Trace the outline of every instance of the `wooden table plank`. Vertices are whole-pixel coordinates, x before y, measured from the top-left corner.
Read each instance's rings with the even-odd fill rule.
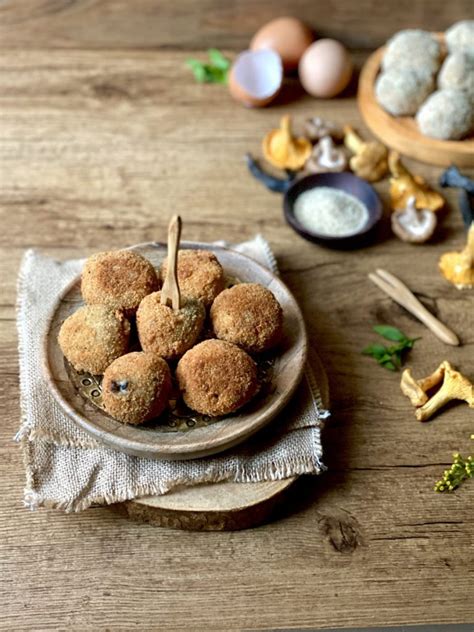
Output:
[[[183,65],[186,54],[137,51],[3,51],[0,73],[0,276],[0,402],[3,412],[0,430],[0,602],[2,606],[0,629],[177,629],[259,629],[472,621],[473,486],[468,484],[451,496],[434,494],[432,486],[450,460],[452,450],[471,450],[472,416],[464,405],[452,407],[428,425],[419,424],[398,386],[398,376],[385,372],[359,351],[372,340],[371,326],[379,322],[394,324],[414,336],[422,335],[409,360],[418,375],[428,372],[445,357],[473,377],[473,293],[457,291],[443,280],[435,266],[441,252],[461,246],[464,238],[459,213],[455,208],[446,213],[436,242],[415,248],[386,235],[374,247],[347,253],[325,250],[301,240],[283,222],[280,196],[267,192],[246,173],[243,156],[249,149],[258,155],[261,136],[288,110],[299,124],[312,113],[361,126],[353,98],[319,102],[305,97],[261,111],[248,111],[233,103],[222,86],[195,86]],[[216,534],[183,533],[130,523],[101,508],[66,516],[54,511],[27,512],[21,505],[23,478],[21,455],[11,441],[18,424],[18,382],[14,314],[16,274],[24,248],[35,247],[57,258],[82,257],[96,250],[164,237],[169,216],[179,210],[185,222],[184,239],[241,241],[260,231],[271,241],[284,278],[301,304],[312,343],[322,358],[330,379],[333,415],[324,436],[328,474],[300,482],[271,524],[248,532]],[[366,280],[366,273],[381,265],[407,281],[433,311],[462,336],[461,348],[447,348]],[[417,163],[417,171],[435,183],[441,170]],[[386,201],[388,181],[376,185]],[[446,192],[451,205],[455,206],[455,193]]]

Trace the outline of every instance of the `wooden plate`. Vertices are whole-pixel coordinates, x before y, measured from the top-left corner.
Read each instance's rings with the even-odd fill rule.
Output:
[[[225,450],[243,441],[271,421],[289,400],[301,378],[306,357],[307,341],[303,319],[297,303],[283,282],[271,272],[248,257],[228,249],[184,242],[183,248],[208,248],[216,254],[229,278],[243,282],[258,282],[270,289],[281,304],[284,316],[284,330],[282,343],[274,354],[259,361],[259,368],[264,384],[260,394],[237,414],[218,419],[208,418],[176,408],[168,415],[138,427],[125,425],[111,418],[100,408],[101,400],[100,379],[88,374],[79,374],[66,362],[57,342],[58,331],[63,321],[83,304],[79,278],[69,285],[55,305],[46,332],[44,344],[44,361],[46,376],[51,392],[63,409],[76,424],[96,439],[111,448],[134,455],[149,458],[174,459],[187,459],[205,456]],[[158,268],[166,254],[165,244],[151,243],[135,246],[133,249],[146,257]]]
[[[379,72],[385,47],[376,50],[368,59],[362,69],[359,80],[358,95],[358,106],[365,123],[380,140],[388,146],[404,155],[427,163],[446,167],[453,164],[459,167],[474,167],[474,136],[458,141],[446,141],[429,138],[420,132],[413,117],[395,117],[386,112],[376,100],[374,87],[377,76]],[[438,34],[439,39],[443,41],[442,35]]]

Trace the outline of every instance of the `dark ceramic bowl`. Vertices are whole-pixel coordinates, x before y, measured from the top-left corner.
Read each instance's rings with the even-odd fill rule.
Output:
[[[308,240],[331,248],[348,249],[361,247],[368,244],[373,238],[378,224],[382,217],[382,204],[374,188],[364,180],[348,172],[326,173],[310,175],[294,181],[285,193],[283,202],[286,221],[299,235]],[[365,205],[369,213],[369,219],[360,232],[343,237],[337,236],[323,235],[310,231],[301,225],[297,220],[294,214],[294,202],[300,194],[315,187],[329,187],[341,190],[355,197]]]

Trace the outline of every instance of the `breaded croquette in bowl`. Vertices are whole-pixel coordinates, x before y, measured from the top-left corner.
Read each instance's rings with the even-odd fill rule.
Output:
[[[103,252],[93,255],[87,259],[82,273],[81,288],[83,299],[88,304],[94,304],[105,305],[112,309],[122,309],[129,316],[134,314],[142,299],[147,295],[159,289],[160,285],[155,269],[151,263],[142,256],[130,250],[119,250]]]
[[[104,374],[102,384],[102,401],[107,412],[115,419],[127,424],[138,425],[145,421],[159,416],[168,405],[172,385],[170,372],[166,361],[154,354],[142,352],[132,352],[117,359],[107,368]]]
[[[87,305],[80,308],[63,322],[58,335],[58,341],[63,354],[77,371],[85,371],[95,375],[102,374],[110,363],[120,356],[127,352],[130,334],[130,324],[120,311],[113,310],[103,305]]]
[[[161,304],[161,292],[156,292],[144,297],[137,311],[137,328],[141,347],[145,351],[154,353],[168,360],[176,359],[182,355],[195,344],[198,339],[202,329],[206,315],[204,305],[200,300],[182,296],[180,310],[174,310],[169,306]]]
[[[179,251],[177,269],[178,281],[181,291],[186,295],[190,297],[199,299],[204,303],[205,307],[209,307],[215,298],[224,288],[224,272],[216,256],[212,253],[205,250],[188,249]],[[165,259],[162,265],[160,273],[162,281],[165,279],[167,271],[167,260]]]
[[[258,283],[241,283],[225,290],[217,296],[211,307],[210,313],[213,329],[217,338],[233,343],[250,353],[259,353],[275,347],[281,341],[283,321],[283,313],[280,305],[271,291]]]
[[[256,364],[248,354],[233,344],[221,340],[211,339],[202,342],[186,352],[177,365],[176,376],[184,401],[188,407],[202,414],[213,416],[219,416],[233,413],[251,400],[258,390],[257,371]]]

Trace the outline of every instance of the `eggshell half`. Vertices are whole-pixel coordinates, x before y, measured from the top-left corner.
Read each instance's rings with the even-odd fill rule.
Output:
[[[229,92],[235,100],[249,107],[262,107],[271,102],[277,95],[281,88],[283,79],[283,70],[281,58],[274,50],[245,51],[239,55],[232,66],[229,76]]]
[[[283,65],[285,71],[295,70],[304,52],[310,45],[314,39],[313,33],[309,27],[299,19],[292,17],[281,17],[271,21],[259,29],[251,41],[250,50],[273,49],[280,55]]]
[[[335,40],[329,39],[322,39],[313,43],[304,53],[299,64],[299,78],[305,90],[314,97],[329,98],[334,97],[345,89],[351,79],[353,68],[352,62],[349,54],[343,45]]]

